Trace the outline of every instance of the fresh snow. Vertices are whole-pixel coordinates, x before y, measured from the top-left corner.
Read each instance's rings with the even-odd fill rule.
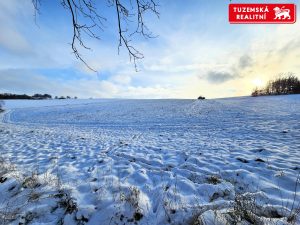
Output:
[[[239,207],[249,211],[249,215],[262,224],[287,224],[300,206],[299,186],[300,160],[300,95],[289,96],[247,97],[209,100],[24,100],[15,100],[5,101],[5,113],[0,114],[0,222],[15,224],[56,224],[60,222],[66,224],[196,224],[230,224],[230,217]],[[71,199],[71,205],[75,203],[74,210],[66,209],[60,197]],[[34,177],[39,185],[29,187],[23,184],[25,179]],[[251,219],[243,218],[242,224],[251,224]],[[298,216],[293,224],[300,224]]]

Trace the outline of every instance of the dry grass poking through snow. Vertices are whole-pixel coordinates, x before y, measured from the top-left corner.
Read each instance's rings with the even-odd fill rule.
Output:
[[[59,184],[59,180],[51,175],[47,174],[38,174],[34,172],[30,175],[23,174],[12,164],[6,161],[2,158],[0,158],[0,194],[1,192],[0,201],[0,224],[29,224],[50,223],[48,222],[59,224],[63,222],[66,215],[74,213],[77,209],[76,203],[74,201],[71,197],[69,192],[63,189]]]
[[[231,207],[220,209],[211,209],[201,213],[194,217],[194,219],[190,221],[190,224],[195,225],[252,225],[250,224],[259,225],[296,225],[300,223],[300,202],[298,198],[299,194],[298,188],[300,184],[300,174],[298,174],[295,184],[295,189],[293,199],[291,199],[291,203],[282,201],[282,206],[277,206],[266,204],[262,201],[263,197],[262,198],[263,194],[259,192],[253,193],[247,193],[241,194],[236,193],[235,197],[230,206]]]
[[[84,214],[79,213],[77,204],[69,192],[62,187],[59,179],[49,174],[39,174],[35,171],[27,176],[19,172],[13,164],[7,162],[2,158],[0,158],[0,189],[1,193],[0,204],[0,224],[29,224],[45,222],[54,222],[57,224],[68,224],[69,222],[79,224],[85,224],[89,222],[89,217]],[[267,204],[262,193],[258,191],[254,193],[248,192],[241,193],[236,190],[234,198],[229,205],[222,206],[217,204],[205,205],[200,205],[192,210],[194,215],[186,217],[187,224],[198,225],[248,225],[252,224],[259,225],[295,225],[299,224],[300,218],[300,203],[298,197],[298,188],[300,184],[300,172],[295,183],[293,199],[286,203],[283,201],[281,206],[276,206]],[[115,215],[112,215],[110,223],[117,224],[138,224],[143,218],[146,209],[142,202],[146,200],[137,186],[130,186],[125,189],[118,180],[118,187],[116,190],[114,204],[117,209]],[[188,206],[181,202],[179,194],[175,183],[174,187],[166,186],[163,188],[165,193],[161,203],[167,224],[180,224],[173,220],[173,216],[179,211],[185,211]],[[224,182],[220,176],[216,175],[211,175],[204,179],[207,183],[215,186]],[[220,197],[226,196],[226,193],[222,194],[217,192],[212,195],[211,200],[212,203]],[[105,190],[113,188],[112,183],[106,182]],[[99,201],[103,200],[108,196],[100,195]],[[237,185],[234,189],[238,189],[237,180],[232,184]]]

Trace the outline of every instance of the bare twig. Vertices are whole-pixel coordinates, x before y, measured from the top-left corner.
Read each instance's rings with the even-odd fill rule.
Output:
[[[137,71],[137,60],[144,58],[144,55],[133,46],[130,38],[137,34],[141,35],[145,38],[154,38],[154,37],[144,22],[144,17],[147,12],[154,14],[159,18],[159,16],[157,0],[135,0],[134,6],[130,0],[131,7],[129,7],[121,0],[105,0],[109,3],[106,7],[115,7],[116,11],[117,23],[116,25],[118,33],[118,54],[120,51],[120,47],[124,46],[127,49],[129,56],[131,62],[132,60]],[[82,47],[85,49],[92,50],[86,44],[85,35],[90,38],[100,40],[98,33],[104,31],[107,19],[100,14],[95,1],[91,0],[61,0],[62,5],[71,15],[73,33],[71,45],[72,50],[75,57],[84,63],[91,71],[98,72],[88,64],[79,52],[78,46]],[[39,14],[40,8],[41,0],[32,0],[35,11],[35,19],[38,12]],[[132,32],[130,28],[132,23],[136,23],[136,29]],[[134,17],[134,20],[129,20]]]

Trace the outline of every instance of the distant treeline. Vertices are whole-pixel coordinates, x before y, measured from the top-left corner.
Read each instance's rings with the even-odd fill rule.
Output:
[[[47,94],[35,94],[31,96],[24,94],[16,94],[6,93],[2,93],[4,94],[0,94],[0,99],[51,99],[52,97],[51,95]]]
[[[0,94],[0,99],[30,99],[37,100],[52,99],[52,96],[48,94],[35,94],[31,96],[29,95],[23,94],[19,94],[3,93],[4,94]],[[65,96],[59,96],[61,97],[55,96],[55,99],[71,99],[71,97],[69,96],[63,97]],[[77,97],[74,97],[74,99],[77,99]]]
[[[280,77],[274,80],[270,80],[264,88],[260,89],[256,88],[252,93],[252,96],[257,97],[255,96],[275,95],[297,94],[300,94],[300,81],[297,77],[292,74],[286,74],[288,75],[283,75]]]

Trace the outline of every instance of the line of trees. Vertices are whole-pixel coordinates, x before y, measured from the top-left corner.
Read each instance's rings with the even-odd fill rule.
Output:
[[[22,94],[21,94],[3,93],[2,95],[0,92],[0,99],[24,99],[37,100],[52,99],[52,96],[48,94],[35,94],[31,96],[30,95]],[[73,98],[69,96],[64,97],[64,96],[57,97],[59,96],[55,96],[55,99],[69,99]],[[74,98],[75,99],[77,99],[76,95]]]
[[[24,94],[18,94],[6,93],[2,93],[4,94],[0,94],[0,99],[51,99],[52,97],[51,95],[47,94],[35,94],[31,96]]]
[[[270,80],[264,88],[260,89],[256,88],[252,93],[252,96],[256,97],[257,96],[272,95],[276,95],[295,94],[300,94],[300,81],[294,74],[290,73],[286,74],[281,74],[278,78],[274,80]]]

